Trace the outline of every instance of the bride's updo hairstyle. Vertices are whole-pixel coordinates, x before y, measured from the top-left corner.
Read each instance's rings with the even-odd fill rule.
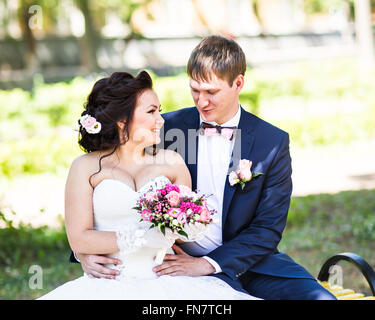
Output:
[[[100,132],[93,134],[86,131],[79,121],[79,144],[84,151],[88,153],[95,151],[114,149],[121,145],[121,140],[126,141],[129,136],[129,124],[132,120],[138,96],[148,89],[152,89],[152,80],[150,76],[146,71],[142,71],[135,77],[126,72],[115,72],[109,77],[98,80],[94,85],[85,105],[85,109],[80,116],[89,115],[95,118],[97,122],[100,122],[101,126]],[[121,139],[120,139],[117,122],[125,120],[125,124]]]
[[[142,71],[135,77],[128,73],[124,72],[115,72],[110,77],[101,79],[97,81],[88,97],[85,108],[80,117],[87,115],[93,117],[101,126],[99,132],[93,133],[89,133],[78,119],[79,127],[79,138],[78,142],[81,148],[87,153],[96,151],[113,150],[108,153],[101,156],[99,160],[99,170],[90,176],[89,182],[92,187],[91,178],[100,172],[102,168],[101,163],[104,158],[112,155],[120,145],[127,142],[129,135],[129,124],[132,120],[138,97],[147,89],[152,89],[152,80],[150,76],[146,71]],[[124,128],[120,135],[117,124],[120,120],[124,122]],[[146,149],[145,152],[155,155],[157,151],[155,144],[150,151]]]

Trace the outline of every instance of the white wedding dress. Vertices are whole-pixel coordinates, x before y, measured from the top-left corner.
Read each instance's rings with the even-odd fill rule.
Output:
[[[123,264],[116,266],[110,265],[110,267],[120,270],[121,274],[114,279],[103,279],[95,278],[84,273],[82,277],[68,282],[39,298],[49,300],[56,299],[61,300],[66,299],[71,300],[75,299],[84,300],[93,299],[98,300],[107,299],[168,300],[190,300],[194,299],[201,300],[209,300],[258,299],[251,296],[235,290],[222,280],[212,276],[189,277],[185,276],[158,276],[151,270],[156,264],[154,258],[159,249],[135,244],[137,230],[134,226],[141,225],[140,216],[133,208],[141,194],[146,192],[150,189],[163,187],[167,183],[171,182],[166,176],[159,176],[149,181],[136,192],[128,185],[118,180],[110,179],[104,179],[96,186],[93,193],[94,229],[105,231],[115,231],[124,226],[131,226],[127,238],[129,242],[127,249],[108,256],[122,260]],[[168,253],[174,253],[170,248]]]

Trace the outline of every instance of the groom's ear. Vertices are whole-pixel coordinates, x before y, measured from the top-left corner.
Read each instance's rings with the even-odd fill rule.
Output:
[[[239,91],[241,91],[244,85],[244,76],[241,74],[239,75],[234,79],[233,84],[235,85],[235,89]]]

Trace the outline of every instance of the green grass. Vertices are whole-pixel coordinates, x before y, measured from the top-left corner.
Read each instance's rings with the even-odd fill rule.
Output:
[[[69,247],[64,228],[54,229],[45,226],[37,228],[33,228],[29,225],[20,225],[16,228],[12,226],[11,220],[7,220],[0,211],[0,220],[6,223],[6,228],[0,229],[0,299],[34,299],[53,289],[58,285],[82,275],[82,270],[78,264],[73,264],[69,263]],[[30,268],[33,264],[42,267],[42,289],[31,289],[29,286],[29,281],[34,274]]]
[[[292,198],[291,206],[287,225],[283,238],[279,246],[280,251],[287,253],[297,262],[304,266],[310,273],[316,276],[325,260],[336,253],[349,251],[359,254],[375,268],[375,189],[373,190],[349,191],[332,194],[323,194]],[[54,229],[47,227],[32,228],[24,225],[13,228],[11,221],[5,219],[4,215],[0,215],[0,220],[6,223],[6,228],[0,229],[0,299],[35,299],[65,282],[76,278],[83,274],[79,264],[71,264],[68,260],[70,251],[64,228]],[[342,263],[345,287],[370,294],[367,284],[357,271],[346,263]],[[33,274],[29,274],[29,269],[33,264],[41,267],[43,271],[43,288],[31,290],[29,286],[29,281]]]

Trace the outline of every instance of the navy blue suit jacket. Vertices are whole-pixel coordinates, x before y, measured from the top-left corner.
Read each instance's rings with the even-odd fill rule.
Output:
[[[215,275],[237,289],[242,290],[241,280],[245,277],[247,271],[274,276],[290,278],[308,278],[315,279],[305,269],[296,263],[287,255],[278,251],[277,247],[280,241],[286,224],[292,190],[292,183],[291,176],[292,172],[289,148],[289,135],[280,129],[247,112],[241,106],[241,114],[238,127],[240,136],[236,136],[231,166],[237,166],[240,159],[247,159],[252,161],[252,171],[264,173],[246,184],[243,191],[240,185],[231,186],[227,178],[225,185],[222,215],[222,236],[223,244],[207,255],[220,265],[223,272]],[[186,162],[192,178],[192,186],[195,191],[197,184],[197,158],[198,136],[194,134],[200,125],[200,118],[197,108],[193,107],[170,112],[162,115],[165,121],[161,147],[171,149],[180,153]],[[182,135],[186,138],[181,140]]]

